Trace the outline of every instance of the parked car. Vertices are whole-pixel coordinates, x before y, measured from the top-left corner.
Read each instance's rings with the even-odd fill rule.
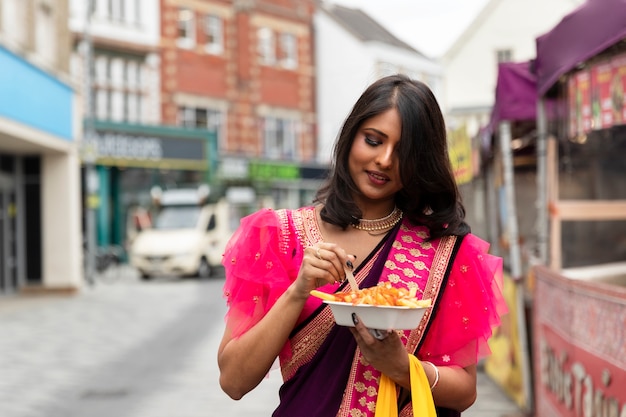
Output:
[[[146,280],[158,275],[192,276],[207,278],[213,275],[216,269],[221,266],[222,255],[227,242],[233,232],[230,217],[229,203],[223,198],[213,203],[208,203],[208,188],[201,187],[197,189],[177,189],[153,192],[153,198],[158,204],[158,211],[151,226],[140,231],[133,240],[130,247],[130,264],[140,272],[142,278]]]

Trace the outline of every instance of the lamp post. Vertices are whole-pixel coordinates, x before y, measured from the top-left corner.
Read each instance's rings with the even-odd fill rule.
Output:
[[[97,147],[95,139],[94,119],[95,115],[92,85],[93,57],[93,41],[91,35],[91,18],[93,10],[93,0],[85,0],[86,11],[83,35],[84,41],[84,60],[83,64],[84,72],[84,126],[81,152],[84,166],[86,195],[85,206],[87,211],[85,228],[86,238],[86,264],[85,275],[88,283],[93,284],[95,272],[96,228],[96,220],[97,194],[99,181],[94,166],[97,154]]]

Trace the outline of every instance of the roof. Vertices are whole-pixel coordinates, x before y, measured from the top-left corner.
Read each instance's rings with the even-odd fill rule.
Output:
[[[535,64],[537,76],[537,87],[540,95],[544,95],[554,86],[561,76],[576,68],[580,64],[626,38],[626,0],[590,0],[566,16],[550,31],[536,39],[537,53]]]
[[[336,4],[324,3],[319,7],[323,10],[341,26],[360,40],[364,42],[380,42],[410,51],[418,54],[423,57],[428,58],[419,51],[409,45],[392,34],[380,24],[360,9],[352,9]]]

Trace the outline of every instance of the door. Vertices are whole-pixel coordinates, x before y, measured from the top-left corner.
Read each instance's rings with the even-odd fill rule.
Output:
[[[17,246],[16,242],[17,236],[16,217],[17,213],[16,206],[16,197],[14,177],[3,170],[0,173],[0,293],[8,293],[15,292],[18,287],[17,264]]]

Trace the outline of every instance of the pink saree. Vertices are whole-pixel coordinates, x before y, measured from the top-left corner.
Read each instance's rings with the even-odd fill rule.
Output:
[[[488,244],[471,234],[462,238],[448,237],[427,242],[428,230],[403,220],[354,272],[361,288],[383,281],[407,288],[414,287],[423,298],[430,298],[436,302],[415,330],[398,332],[410,353],[414,352],[418,358],[440,365],[466,366],[477,362],[479,358],[489,353],[487,341],[506,308],[501,292],[501,260],[488,254]],[[335,325],[331,312],[318,298],[310,297],[296,326],[279,357],[284,384],[280,391],[281,402],[273,416],[374,416],[380,373],[363,361],[352,336],[346,328]],[[305,248],[322,240],[312,206],[296,210],[263,210],[245,218],[226,249],[224,257],[226,276],[224,291],[229,307],[228,316],[237,318],[240,326],[232,331],[236,338],[257,322],[296,277]],[[343,291],[343,286],[327,285],[319,289],[328,292]],[[411,415],[410,405],[400,404],[400,416]]]

